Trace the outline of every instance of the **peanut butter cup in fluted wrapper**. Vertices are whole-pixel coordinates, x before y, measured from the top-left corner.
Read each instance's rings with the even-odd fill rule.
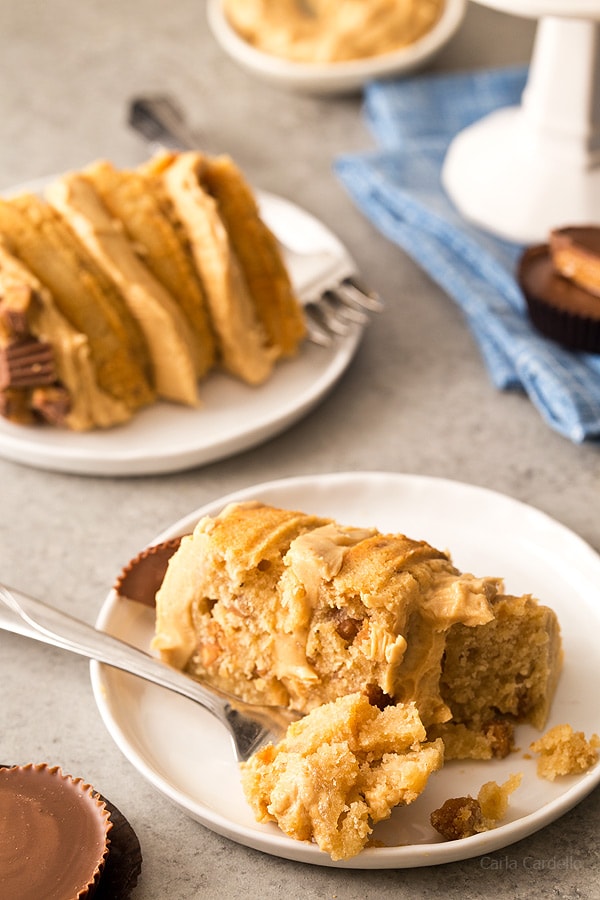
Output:
[[[83,779],[63,774],[59,767],[44,763],[19,766],[0,766],[0,897],[12,900],[116,900],[126,900],[137,883],[142,863],[141,849],[135,832],[120,811]]]
[[[0,769],[0,896],[22,900],[54,900],[82,900],[93,897],[101,877],[110,844],[110,817],[105,805],[89,784],[80,779],[64,775],[57,766],[29,765]]]
[[[557,228],[550,233],[548,243],[533,246],[525,250],[519,262],[518,279],[525,298],[530,319],[540,333],[569,349],[600,354],[600,227],[593,225]]]

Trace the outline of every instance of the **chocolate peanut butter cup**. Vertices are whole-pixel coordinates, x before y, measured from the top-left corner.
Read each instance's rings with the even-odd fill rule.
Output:
[[[568,349],[594,353],[600,353],[600,298],[557,271],[549,244],[542,244],[528,248],[521,257],[518,268],[518,279],[525,298],[530,319],[540,332]]]
[[[0,897],[12,900],[40,900],[92,900],[128,900],[137,883],[142,868],[142,854],[138,838],[130,824],[117,807],[81,779],[63,775],[60,769],[46,764],[18,766],[0,764]]]
[[[109,834],[112,825],[107,807],[90,785],[81,779],[64,775],[58,766],[30,765],[0,768],[0,896],[22,900],[84,900],[93,896],[99,884],[110,844]]]

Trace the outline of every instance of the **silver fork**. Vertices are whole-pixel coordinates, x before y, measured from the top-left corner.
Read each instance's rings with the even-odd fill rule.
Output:
[[[282,234],[276,223],[267,220],[281,246],[299,297],[305,308],[308,336],[313,342],[325,346],[330,346],[336,336],[345,335],[353,328],[365,326],[369,320],[369,313],[382,311],[383,305],[379,295],[361,283],[353,261],[341,246],[325,249],[308,245],[289,230]],[[171,97],[164,95],[139,96],[130,102],[128,120],[130,126],[144,137],[154,151],[161,149],[195,149],[199,144],[199,139],[188,126],[180,108]]]
[[[264,745],[282,738],[290,723],[300,718],[300,714],[285,708],[250,704],[223,692],[195,681],[181,672],[166,665],[135,647],[14,589],[0,585],[0,629],[9,631],[50,644],[130,673],[193,700],[219,720],[229,730],[238,762],[243,762]]]

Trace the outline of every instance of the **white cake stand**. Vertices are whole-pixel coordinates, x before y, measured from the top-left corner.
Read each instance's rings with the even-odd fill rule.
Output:
[[[539,19],[528,79],[520,107],[502,108],[462,131],[451,143],[443,166],[442,179],[445,188],[459,210],[469,220],[499,236],[522,243],[546,241],[550,227],[600,222],[600,0],[475,0],[481,4],[509,13]]]

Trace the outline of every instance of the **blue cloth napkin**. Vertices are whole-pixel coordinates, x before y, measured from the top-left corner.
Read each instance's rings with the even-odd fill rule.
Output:
[[[551,427],[574,442],[600,437],[600,356],[567,351],[539,334],[530,324],[522,295],[514,276],[516,264],[524,247],[494,237],[465,221],[447,197],[439,179],[448,144],[459,131],[498,107],[519,104],[527,73],[523,67],[438,76],[428,75],[397,82],[374,82],[365,89],[364,116],[381,149],[371,152],[340,157],[335,163],[335,172],[358,206],[385,236],[399,245],[459,304],[478,344],[493,383],[500,389],[523,389]]]

